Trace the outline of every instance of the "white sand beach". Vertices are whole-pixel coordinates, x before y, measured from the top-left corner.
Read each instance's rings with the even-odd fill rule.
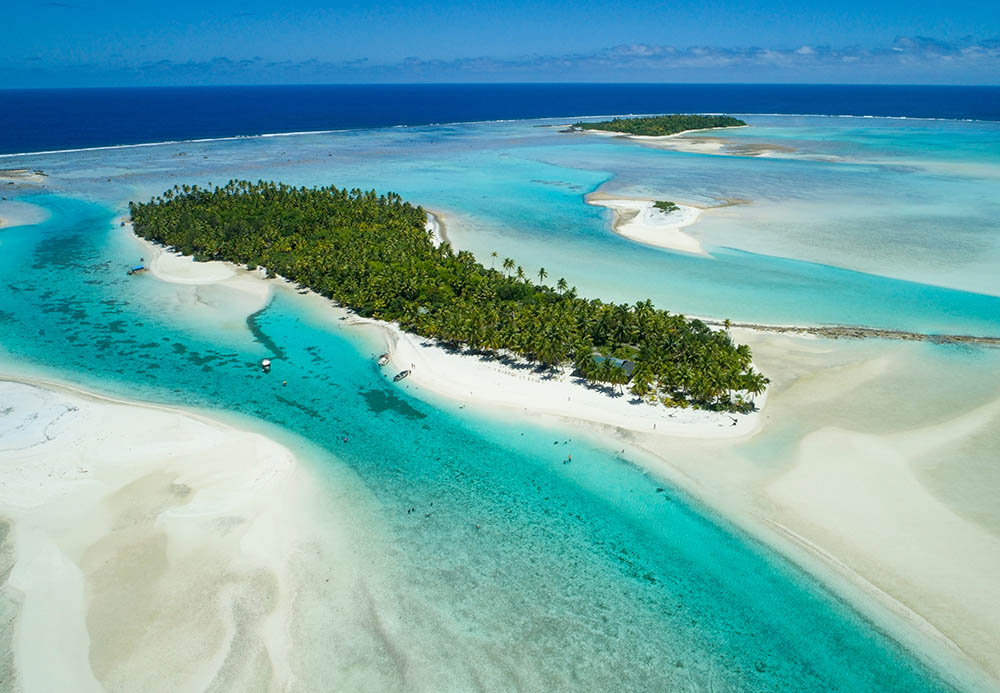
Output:
[[[590,135],[607,136],[626,139],[650,148],[689,153],[722,156],[730,156],[811,160],[836,162],[845,160],[838,157],[815,155],[802,155],[795,148],[773,142],[761,141],[737,137],[726,137],[726,131],[743,129],[751,126],[736,126],[738,127],[683,131],[671,135],[653,136],[595,130],[583,130],[579,131]]]
[[[587,386],[584,380],[571,376],[572,368],[567,366],[552,370],[538,369],[524,360],[453,352],[431,340],[402,331],[396,325],[350,316],[345,324],[373,330],[392,358],[385,369],[388,376],[407,369],[412,373],[400,383],[401,388],[412,385],[473,407],[490,411],[500,408],[533,416],[549,416],[585,424],[611,427],[658,436],[706,438],[738,438],[750,435],[760,426],[760,411],[749,414],[732,414],[702,410],[670,408],[640,400],[626,390],[622,393]],[[765,393],[756,399],[761,410],[767,398]]]
[[[655,200],[645,200],[610,197],[600,193],[592,193],[586,197],[587,204],[604,207],[614,211],[613,230],[623,237],[645,244],[686,253],[708,256],[699,240],[682,230],[696,223],[703,210],[694,206],[678,204],[676,210],[666,212],[654,206]]]
[[[12,659],[19,690],[38,691],[246,689],[251,684],[279,690],[289,683],[289,622],[294,594],[288,561],[307,522],[311,482],[288,450],[269,439],[175,410],[110,400],[53,383],[1,379],[0,384],[0,520],[4,530],[1,557],[9,573],[0,590],[13,624]]]
[[[258,280],[264,274],[260,272],[252,272],[229,263],[217,261],[197,262],[191,257],[171,252],[137,237],[135,237],[143,246],[145,254],[141,261],[157,279],[171,283],[198,286],[212,285],[232,290],[246,296],[256,308],[248,312],[254,312],[266,306],[272,292],[272,284]],[[126,229],[135,236],[130,224],[126,224]]]
[[[433,244],[437,247],[443,243],[448,241],[445,229],[444,224],[440,219],[440,215],[427,211],[427,218],[428,220],[425,228],[431,234]]]
[[[732,153],[726,151],[727,139],[712,136],[727,130],[741,129],[750,126],[736,126],[738,127],[688,130],[683,131],[669,135],[653,136],[647,135],[635,135],[630,133],[598,130],[579,130],[578,132],[593,135],[628,139],[647,146],[691,153],[719,155],[727,155]]]
[[[313,292],[306,292],[306,296],[329,316],[333,327],[345,325],[366,330],[392,357],[385,371],[390,375],[409,369],[412,374],[399,385],[405,388],[414,385],[465,404],[483,408],[503,407],[513,411],[550,416],[660,435],[691,437],[731,438],[749,435],[759,427],[760,411],[749,414],[732,414],[702,410],[669,408],[638,400],[628,392],[610,395],[604,390],[587,387],[584,382],[571,376],[571,368],[565,367],[550,372],[538,370],[524,360],[490,358],[450,351],[433,341],[404,332],[394,324],[361,318]],[[209,286],[220,283],[246,292],[265,303],[272,290],[290,290],[292,286],[285,278],[262,281],[263,272],[242,270],[229,263],[215,262],[201,263],[166,252],[141,238],[135,237],[154,259],[150,266],[153,275],[165,281]],[[761,410],[767,398],[765,393],[756,399]]]

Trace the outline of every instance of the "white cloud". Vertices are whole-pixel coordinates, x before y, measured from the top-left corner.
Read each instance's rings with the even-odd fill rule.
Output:
[[[429,60],[414,56],[395,63],[378,64],[364,57],[348,61],[269,61],[220,57],[207,61],[131,63],[122,59],[102,64],[70,64],[44,67],[37,62],[11,65],[9,69],[31,77],[33,85],[43,81],[46,73],[84,82],[128,84],[193,84],[265,82],[514,81],[777,81],[906,82],[997,83],[1000,79],[1000,39],[948,42],[926,37],[901,37],[883,47],[801,45],[795,48],[691,46],[625,44],[588,52],[560,55],[530,55],[501,59],[482,55],[450,60]]]

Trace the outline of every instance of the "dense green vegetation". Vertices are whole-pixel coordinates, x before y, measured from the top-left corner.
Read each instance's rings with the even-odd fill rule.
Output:
[[[629,118],[616,118],[611,120],[598,122],[577,122],[573,127],[578,129],[620,132],[634,135],[663,136],[691,130],[745,126],[745,122],[734,117],[682,114]]]
[[[589,380],[620,388],[629,380],[622,368],[594,356],[598,354],[633,360],[636,366],[629,385],[633,394],[672,405],[746,411],[754,407],[748,398],[763,391],[768,380],[751,368],[749,347],[734,345],[726,331],[712,331],[704,323],[654,308],[650,301],[617,305],[579,297],[563,278],[554,287],[533,283],[511,257],[486,269],[468,251],[455,252],[447,243],[436,248],[426,227],[426,213],[395,195],[334,188],[307,189],[266,182],[232,181],[222,188],[176,187],[147,203],[129,203],[136,234],[199,258],[225,260],[279,274],[372,318],[398,322],[403,329],[454,344],[487,351],[507,350],[549,366],[571,361]],[[541,283],[549,273],[540,268],[536,275]],[[500,260],[493,252],[491,266]]]
[[[679,209],[678,205],[671,201],[657,201],[652,205],[656,208],[668,214]]]

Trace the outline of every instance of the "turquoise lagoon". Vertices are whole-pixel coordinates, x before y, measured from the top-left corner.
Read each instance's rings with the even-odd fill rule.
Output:
[[[947,172],[916,160],[902,167],[897,160],[911,151],[910,132],[891,120],[895,140],[873,136],[862,154],[856,131],[871,119],[817,118],[750,118],[755,127],[726,132],[795,148],[794,158],[712,156],[660,151],[622,140],[560,133],[551,123],[507,123],[380,130],[117,149],[24,159],[63,179],[71,178],[76,192],[107,203],[159,193],[167,182],[221,182],[232,177],[275,178],[295,185],[332,184],[394,191],[446,215],[450,240],[488,262],[491,252],[515,258],[531,276],[540,267],[589,293],[628,303],[647,297],[680,313],[765,323],[846,324],[926,332],[995,335],[1000,309],[1000,243],[994,230],[1000,204],[995,192],[1000,175],[1000,125],[964,122],[966,147],[951,153],[943,144],[955,124],[942,123],[934,161],[947,163]],[[661,196],[706,206],[735,198],[751,204],[711,212],[693,228],[713,257],[694,258],[636,244],[611,233],[609,211],[583,204],[583,195],[597,189],[618,194]],[[807,125],[825,139],[815,152],[800,135]],[[943,121],[915,121],[918,132]],[[838,161],[808,159],[837,152]]]
[[[113,395],[192,407],[268,431],[309,457],[331,488],[348,476],[367,491],[353,510],[381,529],[362,552],[378,556],[369,585],[374,610],[401,622],[396,641],[379,645],[366,665],[384,685],[439,689],[473,687],[767,690],[947,690],[949,684],[807,575],[679,491],[631,465],[633,450],[512,416],[486,417],[389,384],[370,358],[375,347],[291,292],[279,291],[268,307],[245,322],[226,317],[230,296],[215,288],[195,290],[123,273],[142,251],[112,220],[127,200],[151,195],[174,183],[220,181],[236,176],[396,190],[445,214],[452,240],[487,262],[493,250],[568,279],[582,291],[629,301],[647,297],[681,312],[767,322],[844,323],[929,331],[1000,334],[1000,300],[984,266],[997,244],[972,208],[962,226],[984,249],[954,282],[942,274],[914,283],[921,257],[874,272],[806,259],[816,249],[803,242],[781,257],[707,242],[712,259],[694,258],[633,244],[610,233],[606,214],[583,203],[584,194],[600,187],[618,192],[676,189],[675,198],[693,201],[732,198],[779,201],[778,181],[799,181],[797,194],[815,206],[817,191],[836,185],[842,166],[893,179],[895,164],[710,156],[658,151],[630,143],[561,135],[546,123],[500,123],[142,147],[23,158],[23,164],[48,171],[50,192],[19,195],[51,213],[45,222],[0,231],[0,342],[3,370],[31,369]],[[317,645],[336,625],[316,603],[301,647],[314,683],[339,679],[336,654]],[[884,212],[886,227],[904,233],[903,201]],[[780,142],[781,119],[760,119],[761,132]],[[265,354],[275,359],[275,372],[267,378],[255,366]],[[864,147],[846,137],[842,145],[824,140],[824,149]],[[864,157],[887,159],[892,140]],[[756,445],[756,455],[778,454],[776,443]],[[992,126],[969,125],[989,141]],[[750,173],[763,163],[777,178]],[[403,653],[404,668],[384,652]],[[979,166],[996,165],[987,149]],[[944,358],[962,361],[964,352],[952,350]]]

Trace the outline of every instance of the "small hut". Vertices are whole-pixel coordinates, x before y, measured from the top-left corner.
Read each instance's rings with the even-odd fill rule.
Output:
[[[593,357],[594,363],[599,365],[607,360],[611,365],[624,371],[627,377],[626,382],[630,381],[634,372],[636,364],[630,360],[625,360],[613,357],[607,357],[595,354]],[[572,377],[584,377],[584,375],[578,368],[572,372]]]

